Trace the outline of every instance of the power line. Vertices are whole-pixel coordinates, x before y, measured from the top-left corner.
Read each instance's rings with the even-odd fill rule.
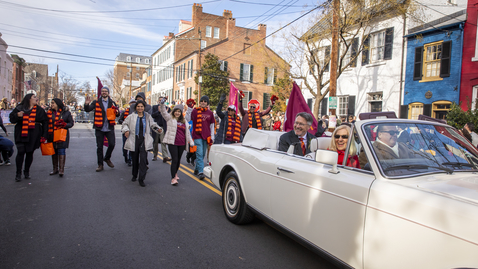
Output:
[[[111,61],[115,62],[115,60],[103,58],[87,56],[74,54],[57,52],[45,50],[32,48],[25,47],[12,45],[8,45],[12,47],[24,49],[38,51],[42,52],[58,54],[62,55],[78,57],[93,59],[107,61]]]
[[[68,61],[80,63],[85,63],[98,65],[111,66],[110,64],[97,63],[93,62],[82,61],[76,60],[68,59],[53,57],[46,56],[33,54],[24,53],[16,52],[8,52],[11,54],[15,54],[26,55],[30,56],[46,58],[60,60],[64,61]],[[5,50],[0,50],[0,51],[4,51]]]
[[[230,0],[228,1],[234,2],[248,4],[259,5],[280,6],[280,5],[267,3],[263,3],[251,2],[235,0]],[[290,7],[305,7],[303,6],[288,6]],[[287,6],[288,5],[281,5],[283,6]]]

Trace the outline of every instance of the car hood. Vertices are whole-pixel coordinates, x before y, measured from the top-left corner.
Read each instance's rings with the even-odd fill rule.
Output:
[[[478,174],[469,172],[459,173],[459,172],[453,175],[434,175],[422,177],[406,183],[406,184],[422,190],[430,192],[450,198],[465,201],[473,204],[478,205]]]

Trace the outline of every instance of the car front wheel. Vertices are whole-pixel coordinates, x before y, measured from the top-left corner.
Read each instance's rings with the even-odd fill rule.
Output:
[[[252,211],[248,208],[243,196],[238,179],[237,175],[234,171],[230,171],[226,176],[225,184],[224,184],[222,196],[224,212],[228,220],[235,224],[245,224],[250,222],[254,219],[254,215]]]

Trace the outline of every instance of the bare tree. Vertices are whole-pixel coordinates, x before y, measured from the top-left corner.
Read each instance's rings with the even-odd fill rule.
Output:
[[[125,104],[127,104],[129,100],[124,99],[126,98],[126,97],[123,92],[119,83],[115,78],[114,69],[109,69],[104,73],[105,78],[102,82],[104,86],[106,86],[112,91],[114,99],[119,103],[121,107]]]
[[[65,104],[76,103],[77,103],[79,94],[81,94],[81,90],[79,86],[79,82],[71,77],[72,76],[66,76],[66,75],[61,77],[60,88],[61,88],[64,99]]]
[[[320,101],[329,93],[329,80],[332,30],[332,15],[334,11],[332,4],[324,4],[323,8],[318,10],[309,20],[292,26],[288,33],[284,32],[280,38],[285,41],[281,53],[292,67],[289,74],[291,78],[301,81],[305,87],[315,98],[312,114],[317,118],[319,114]],[[340,7],[338,32],[339,38],[339,45],[337,79],[348,67],[355,67],[361,53],[368,51],[369,47],[371,29],[380,22],[392,18],[405,16],[411,13],[418,14],[419,10],[410,0],[384,0],[380,1],[362,0],[341,1]],[[362,55],[362,59],[369,56]]]

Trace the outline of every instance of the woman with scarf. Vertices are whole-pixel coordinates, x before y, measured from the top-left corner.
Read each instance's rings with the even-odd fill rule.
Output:
[[[53,98],[50,105],[50,109],[47,113],[48,119],[48,134],[47,138],[48,142],[52,142],[56,153],[52,157],[53,171],[49,173],[52,175],[59,174],[60,177],[63,177],[66,158],[66,148],[68,148],[70,135],[69,129],[73,127],[74,123],[71,113],[66,109],[61,99]],[[66,129],[67,133],[65,141],[61,142],[54,142],[54,132],[60,129]]]
[[[194,146],[194,141],[193,141],[189,131],[189,125],[186,121],[183,115],[183,105],[180,104],[175,106],[170,114],[167,113],[165,105],[166,98],[162,98],[160,105],[161,114],[167,123],[167,129],[166,133],[164,137],[164,143],[168,144],[168,148],[172,159],[170,171],[172,180],[171,181],[171,185],[177,185],[179,178],[177,172],[180,166],[180,161],[183,153],[186,148],[189,149],[189,146]]]
[[[347,148],[348,140],[354,138],[351,135],[351,130],[349,126],[345,125],[339,125],[334,131],[332,135],[331,143],[328,150],[336,151],[338,154],[338,159],[337,164],[342,165],[344,161],[346,148]],[[357,149],[353,140],[350,146],[346,163],[346,166],[356,168],[360,168],[360,165],[357,154]]]
[[[153,139],[150,133],[152,129],[158,133],[160,133],[162,129],[158,126],[149,113],[145,112],[146,103],[142,100],[137,100],[135,107],[135,111],[127,116],[122,125],[122,132],[127,138],[124,148],[133,153],[132,162],[133,167],[132,174],[133,174],[132,181],[134,182],[138,179],[140,187],[146,187],[144,182],[147,170],[147,151],[153,150]],[[137,177],[139,172],[139,178]]]
[[[15,124],[14,133],[15,143],[17,148],[16,163],[16,172],[15,181],[19,182],[21,179],[23,163],[25,162],[24,171],[24,179],[30,179],[30,168],[33,161],[33,154],[35,150],[40,147],[40,139],[47,136],[48,126],[48,118],[46,112],[38,104],[38,98],[33,94],[27,94],[22,101],[10,114],[9,118],[11,123]]]

